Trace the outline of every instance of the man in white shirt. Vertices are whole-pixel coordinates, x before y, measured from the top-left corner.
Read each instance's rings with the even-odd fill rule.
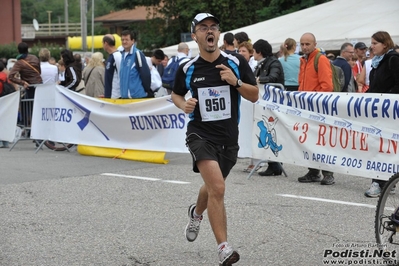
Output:
[[[50,55],[50,51],[46,48],[41,48],[39,52],[40,65],[41,69],[41,75],[43,82],[43,84],[52,83],[58,83],[58,67],[49,63]]]
[[[160,73],[158,71],[157,66],[161,64],[163,59],[165,58],[165,55],[163,51],[159,49],[158,49],[154,51],[152,56],[150,57],[146,57],[147,63],[150,69],[151,73],[151,88],[155,93],[162,86],[162,82]]]

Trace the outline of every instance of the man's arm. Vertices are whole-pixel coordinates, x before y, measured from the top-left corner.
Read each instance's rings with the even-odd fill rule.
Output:
[[[243,82],[241,87],[237,88],[242,97],[252,102],[256,102],[258,100],[259,94],[259,90],[257,86],[257,85],[248,84]],[[238,80],[236,76],[231,69],[226,66],[222,64],[216,66],[216,69],[217,68],[221,69],[220,73],[221,79],[233,86],[236,86]]]

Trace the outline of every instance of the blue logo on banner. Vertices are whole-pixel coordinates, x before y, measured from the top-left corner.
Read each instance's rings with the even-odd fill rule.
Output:
[[[83,119],[81,120],[77,123],[80,129],[83,131],[85,127],[89,124],[89,122],[104,136],[106,140],[109,140],[108,136],[91,120],[90,121],[90,117],[91,111],[86,108],[72,99],[65,95],[64,93],[60,92],[60,93],[72,103],[74,104],[76,108],[80,110],[84,115]]]
[[[277,144],[277,132],[276,134],[275,126],[278,121],[278,117],[272,118],[274,117],[269,117],[267,120],[267,118],[263,116],[263,120],[258,122],[257,125],[260,129],[260,133],[258,137],[259,142],[258,143],[258,148],[270,149],[272,151],[277,158],[278,156],[278,152],[282,150],[283,146]]]

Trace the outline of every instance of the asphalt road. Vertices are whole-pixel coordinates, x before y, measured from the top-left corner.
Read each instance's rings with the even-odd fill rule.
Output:
[[[196,200],[197,191],[202,183],[200,176],[191,171],[191,157],[187,154],[166,154],[169,164],[163,165],[80,155],[75,151],[54,152],[45,147],[36,154],[32,141],[20,141],[12,151],[0,148],[0,265],[149,265],[218,265],[215,241],[206,214],[197,240],[192,243],[186,241],[183,232],[187,222],[187,207]],[[326,252],[360,251],[374,244],[374,216],[377,199],[364,198],[363,194],[370,184],[370,179],[336,174],[336,185],[322,187],[319,183],[303,184],[297,182],[297,177],[307,172],[307,168],[284,164],[288,176],[264,177],[254,175],[250,180],[242,171],[249,163],[249,159],[240,159],[228,177],[225,201],[228,218],[229,241],[240,253],[241,259],[236,265],[256,266],[271,265],[327,265],[324,256]],[[354,259],[349,256],[344,262],[354,264]],[[356,265],[365,265],[358,261]]]

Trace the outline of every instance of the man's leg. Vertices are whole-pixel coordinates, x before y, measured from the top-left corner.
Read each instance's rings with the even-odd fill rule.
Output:
[[[225,186],[225,182],[217,161],[209,160],[201,160],[197,162],[197,166],[205,183],[203,187],[201,187],[198,198],[197,203],[196,213],[201,214],[207,207],[207,212],[211,226],[218,244],[225,242],[227,242],[227,222],[224,202]]]

